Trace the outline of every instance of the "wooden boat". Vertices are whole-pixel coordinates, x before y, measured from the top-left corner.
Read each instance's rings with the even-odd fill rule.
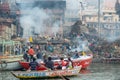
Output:
[[[19,61],[23,60],[22,59],[22,55],[17,55],[15,56],[0,56],[0,70],[16,70],[22,68],[22,67],[19,63]]]
[[[11,73],[16,77],[22,79],[26,79],[31,78],[29,79],[38,78],[54,78],[62,76],[73,76],[78,75],[80,70],[81,70],[81,66],[78,67],[77,67],[70,69],[61,70],[57,70],[51,71],[53,70],[49,71],[48,70],[42,71],[29,71],[31,72],[25,71],[12,71]]]
[[[71,58],[72,62],[73,62],[73,66],[78,66],[82,65],[82,69],[86,69],[90,64],[92,62],[93,56],[92,54],[89,55],[81,56],[78,58]],[[19,64],[20,62],[21,66],[27,70],[29,67],[29,62],[20,61]],[[57,58],[57,59],[52,60],[54,61],[54,65],[55,67],[59,65],[60,59]],[[43,67],[39,67],[36,69],[41,70],[45,70],[45,68]],[[40,64],[44,65],[44,62],[42,61],[40,61]],[[67,60],[66,58],[65,60]]]

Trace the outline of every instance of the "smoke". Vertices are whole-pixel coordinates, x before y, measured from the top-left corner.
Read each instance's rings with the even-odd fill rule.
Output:
[[[25,10],[21,10],[22,15],[23,14],[20,19],[20,23],[21,25],[24,29],[24,37],[29,36],[27,35],[32,35],[32,31],[34,28],[35,33],[45,33],[43,32],[47,29],[46,28],[44,24],[44,20],[45,21],[51,17],[42,10],[44,9],[40,9],[37,7],[34,8],[28,9],[24,11]],[[28,34],[25,33],[28,32]]]
[[[115,30],[114,33],[109,31],[107,31],[102,35],[101,36],[102,38],[108,42],[114,42],[118,39],[120,39],[120,35],[119,37],[120,33],[120,32],[117,31],[119,30]],[[116,35],[116,33],[117,33],[117,34]],[[106,34],[107,34],[107,35],[106,36]]]
[[[80,9],[80,1],[78,0],[65,0],[67,1],[67,5],[68,5],[67,9],[76,10],[76,9]]]
[[[117,40],[119,38],[116,36],[112,36],[110,37],[106,37],[106,40],[109,42],[113,42]]]
[[[72,48],[71,52],[72,51],[73,52],[78,51],[76,52],[85,51],[89,51],[88,44],[89,46],[89,42],[85,39],[83,41],[82,37],[78,36],[74,39],[74,40],[76,48]]]
[[[22,26],[24,30],[23,35],[24,38],[28,38],[28,37],[33,35],[33,32],[44,36],[45,34],[50,35],[53,33],[55,34],[58,33],[60,26],[60,22],[58,19],[56,22],[54,17],[53,17],[54,15],[52,11],[53,10],[48,9],[44,9],[40,7],[34,5],[36,4],[32,1],[30,5],[29,2],[27,5],[27,1],[26,3],[25,1],[26,5],[24,4],[20,4],[20,14],[21,12],[20,22],[21,28]]]
[[[53,24],[52,31],[55,35],[58,31],[60,27],[60,21],[57,21]]]

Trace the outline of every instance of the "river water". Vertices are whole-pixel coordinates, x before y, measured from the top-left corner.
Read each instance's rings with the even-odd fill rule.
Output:
[[[108,64],[98,63],[94,63],[90,65],[87,70],[82,70],[80,74],[78,76],[74,77],[70,77],[69,76],[70,80],[120,80],[120,64]],[[11,71],[1,71],[0,74],[0,80],[20,80],[16,78],[9,72]],[[56,80],[62,80],[60,79],[53,79]],[[41,80],[40,78],[39,80]]]

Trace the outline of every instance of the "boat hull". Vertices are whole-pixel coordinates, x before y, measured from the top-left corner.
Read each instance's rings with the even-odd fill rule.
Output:
[[[0,57],[0,70],[17,70],[22,68],[22,67],[19,63],[19,61],[22,61],[22,55],[18,55],[20,56],[4,56]]]
[[[13,61],[15,62],[8,62],[0,63],[0,70],[17,70],[23,67],[18,63],[20,62],[17,61]]]
[[[56,70],[52,71],[53,70],[49,71],[48,70],[46,71],[29,71],[31,72],[25,71],[16,71],[10,72],[16,77],[22,79],[26,79],[31,78],[29,79],[36,78],[54,78],[64,76],[73,76],[78,75],[81,68],[81,67],[82,66],[71,69],[60,70]]]

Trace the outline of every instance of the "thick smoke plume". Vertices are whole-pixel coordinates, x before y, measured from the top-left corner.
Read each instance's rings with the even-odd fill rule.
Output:
[[[26,36],[30,37],[28,36],[32,35],[32,30],[34,30],[36,34],[37,33],[44,33],[44,32],[46,29],[44,22],[45,21],[50,18],[49,15],[46,14],[43,10],[36,7],[34,8],[28,9],[27,11],[21,10],[22,15],[23,14],[20,19],[20,23],[21,25],[24,29],[24,37],[28,37]]]
[[[60,25],[60,21],[55,21],[55,20],[52,15],[53,15],[52,11],[48,9],[44,10],[46,9],[41,9],[43,8],[36,6],[34,7],[32,6],[36,4],[32,1],[31,4],[27,3],[30,5],[25,4],[27,5],[25,5],[19,2],[21,4],[20,6],[20,10],[21,14],[20,21],[21,26],[24,28],[24,33],[23,37],[26,38],[27,38],[33,35],[33,33],[36,33],[40,35],[44,35],[43,36],[47,34],[48,36],[48,34],[50,35],[54,33],[55,34],[59,31]]]

